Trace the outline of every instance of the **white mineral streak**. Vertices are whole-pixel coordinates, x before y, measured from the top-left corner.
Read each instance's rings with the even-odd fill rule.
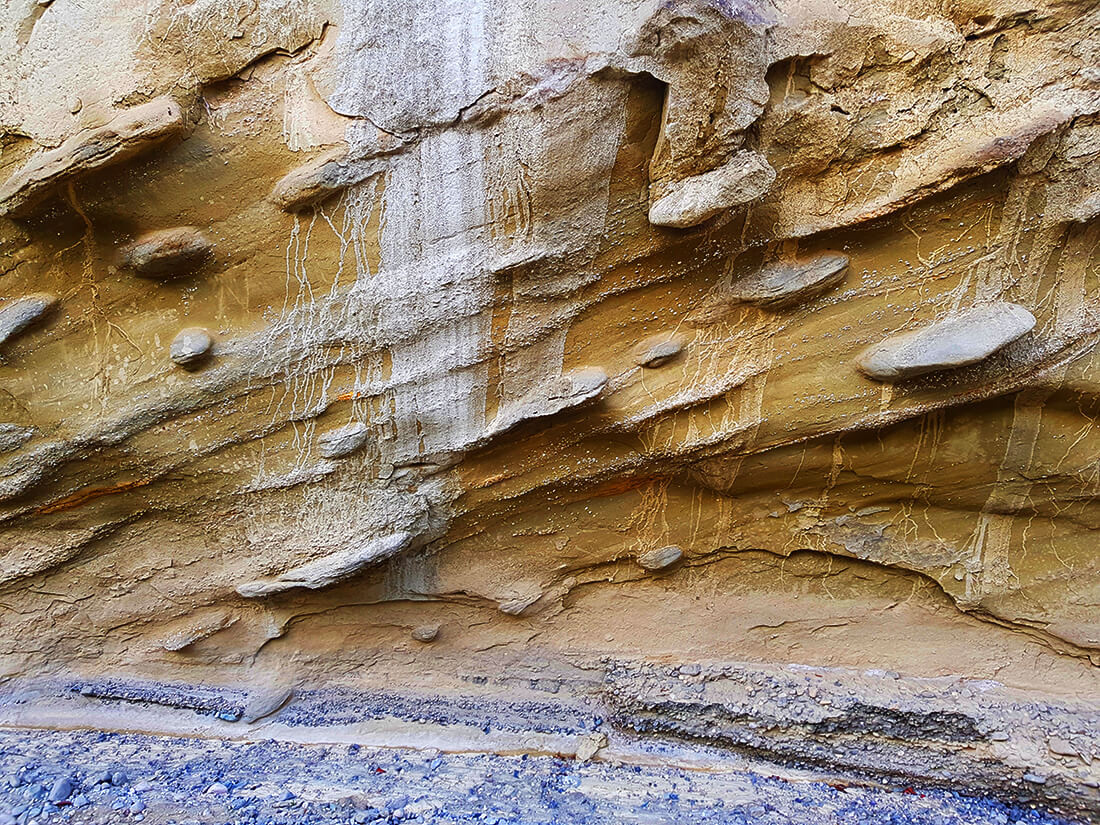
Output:
[[[597,240],[606,216],[609,178],[623,128],[623,90],[609,83],[580,98],[586,120],[600,125],[592,130],[563,129],[562,116],[576,117],[577,102],[561,115],[548,105],[536,116],[515,117],[493,129],[455,129],[427,133],[411,148],[393,158],[384,183],[380,271],[356,284],[353,295],[378,309],[374,322],[401,343],[391,347],[393,438],[382,446],[381,463],[399,465],[435,454],[464,449],[478,440],[484,432],[494,272],[518,250],[563,245],[576,251]],[[451,121],[499,80],[559,56],[565,43],[585,43],[607,37],[609,27],[577,13],[564,17],[551,9],[536,13],[520,2],[470,4],[444,1],[394,8],[371,2],[347,8],[337,47],[344,75],[329,102],[345,115],[362,116],[394,132]],[[565,336],[564,323],[531,337],[518,320],[506,330],[499,396],[506,400],[522,398],[532,388],[561,373]],[[557,209],[563,165],[572,169],[572,209]],[[347,131],[352,154],[370,149],[361,129]],[[507,215],[519,231],[498,237],[489,230]],[[558,30],[548,39],[533,35]]]

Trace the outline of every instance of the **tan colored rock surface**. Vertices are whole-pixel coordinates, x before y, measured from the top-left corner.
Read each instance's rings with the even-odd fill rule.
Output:
[[[284,666],[293,685],[517,692],[554,682],[563,696],[613,662],[740,662],[899,672],[948,702],[951,679],[997,680],[1013,695],[1087,703],[1100,694],[1099,474],[1100,229],[1094,208],[1100,162],[1100,11],[1091,3],[776,2],[374,2],[146,3],[24,3],[0,10],[0,310],[31,294],[59,297],[49,317],[4,342],[0,404],[0,602],[18,621],[0,622],[0,677],[8,680],[137,677],[215,686]],[[183,279],[133,277],[140,261],[169,261],[172,243],[123,252],[148,234],[190,227],[213,258]],[[180,369],[168,356],[182,329],[205,329],[218,344],[199,370]],[[989,759],[1060,759],[1038,735],[1008,755],[981,739]],[[684,558],[655,577],[635,561],[648,550],[675,545]],[[970,324],[972,307],[1021,306],[1003,322]],[[754,186],[727,185],[732,162],[754,158]],[[446,624],[430,646],[410,638],[410,628]]]

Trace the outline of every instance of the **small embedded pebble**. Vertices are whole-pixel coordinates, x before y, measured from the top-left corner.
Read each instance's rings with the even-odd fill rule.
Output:
[[[214,342],[212,337],[206,329],[195,327],[182,329],[171,342],[169,353],[171,360],[182,367],[191,368],[202,362],[210,352]]]
[[[133,814],[141,813],[146,809],[146,805],[142,801],[138,800],[131,804],[129,808],[129,812]]]
[[[413,639],[420,642],[427,643],[434,641],[437,637],[440,629],[440,624],[426,624],[415,627],[411,633]]]
[[[220,782],[215,782],[207,787],[205,793],[215,795],[223,795],[228,793],[228,787],[224,784]]]
[[[640,554],[637,558],[637,563],[648,571],[655,571],[666,569],[680,560],[683,555],[682,549],[676,545],[669,545]]]
[[[69,797],[73,789],[72,781],[67,777],[56,780],[52,787],[48,796],[48,801],[56,804],[65,800]]]

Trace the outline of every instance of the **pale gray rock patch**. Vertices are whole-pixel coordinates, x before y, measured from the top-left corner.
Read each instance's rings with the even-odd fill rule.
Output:
[[[729,209],[756,200],[768,192],[776,176],[775,171],[762,156],[755,152],[743,151],[737,153],[725,164],[711,171],[675,182],[667,187],[667,192],[650,204],[649,223],[661,226],[684,228],[695,226]]]
[[[727,294],[728,301],[768,307],[782,307],[820,294],[842,282],[846,275],[849,263],[849,257],[841,253],[823,253],[808,257],[770,263],[751,275],[739,279],[734,282]]]
[[[683,346],[681,341],[675,337],[662,337],[647,340],[638,348],[636,362],[640,366],[652,369],[662,367],[674,359],[682,350]]]
[[[640,554],[637,558],[637,563],[645,569],[651,571],[658,571],[666,569],[679,561],[683,556],[683,550],[677,545],[668,545]]]
[[[182,329],[172,341],[170,347],[170,357],[172,361],[181,366],[187,368],[193,367],[204,361],[213,346],[213,338],[206,329],[195,327]]]
[[[58,303],[58,297],[50,293],[43,293],[30,294],[12,301],[0,308],[0,345],[17,336],[39,319]]]
[[[344,457],[362,448],[366,443],[369,432],[368,427],[361,422],[354,422],[322,434],[318,440],[318,449],[323,458],[334,459]]]
[[[239,594],[247,598],[258,598],[297,588],[318,589],[326,587],[350,577],[365,568],[400,553],[412,543],[414,536],[409,532],[397,532],[368,541],[362,545],[334,553],[287,571],[273,579],[252,581],[239,585],[236,589]]]
[[[499,603],[499,611],[508,615],[517,616],[521,615],[541,598],[543,594],[542,588],[536,582],[528,581],[516,582],[513,588],[513,596]]]
[[[435,640],[438,636],[440,629],[440,624],[424,624],[416,627],[412,630],[411,635],[414,640],[424,643],[429,643]]]
[[[1035,325],[1036,319],[1026,308],[1010,302],[999,302],[972,307],[956,315],[913,331],[896,335],[863,351],[857,358],[857,366],[866,376],[883,381],[892,382],[936,371],[950,369],[977,363],[1030,331]]]
[[[515,426],[522,421],[552,416],[565,410],[577,407],[594,400],[600,396],[608,383],[607,373],[601,368],[587,367],[568,372],[529,393],[513,407],[503,412],[492,425],[487,437],[498,435]]]

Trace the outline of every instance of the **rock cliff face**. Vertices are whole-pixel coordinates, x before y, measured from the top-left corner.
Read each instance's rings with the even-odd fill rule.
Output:
[[[601,682],[629,730],[707,727],[661,705],[654,668],[689,661],[894,671],[906,678],[989,680],[1080,712],[1060,736],[1084,735],[1080,704],[1100,696],[1100,428],[1100,8],[1085,0],[777,0],[415,0],[148,0],[144,3],[11,0],[0,9],[0,582],[0,674],[8,680],[133,679],[204,685],[270,684],[512,692]],[[1100,770],[1096,740],[1054,754],[1041,746],[990,753],[1088,808]],[[918,736],[892,723],[887,738]]]

